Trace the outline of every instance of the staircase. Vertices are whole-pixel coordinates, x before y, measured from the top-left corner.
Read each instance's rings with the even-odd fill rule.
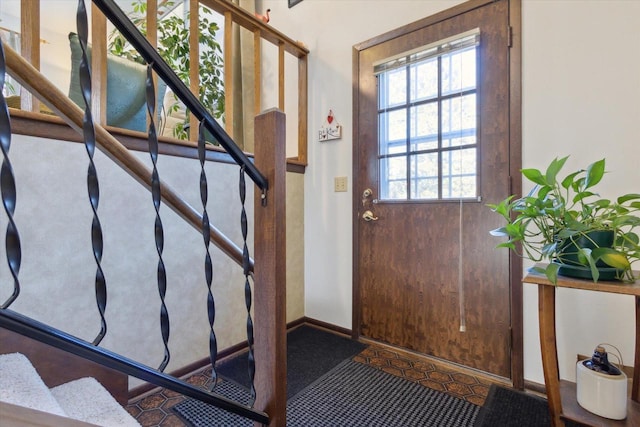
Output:
[[[286,426],[286,322],[285,199],[286,147],[284,114],[274,109],[258,115],[253,123],[261,144],[256,144],[253,160],[249,159],[128,19],[112,0],[92,0],[147,61],[147,112],[154,118],[154,73],[168,85],[193,115],[198,133],[197,149],[200,172],[198,186],[203,207],[201,211],[196,210],[162,180],[156,166],[159,150],[154,121],[149,121],[147,146],[154,168],[149,167],[130,151],[107,129],[94,119],[91,110],[93,90],[91,84],[101,76],[89,73],[89,61],[86,53],[88,25],[84,2],[78,2],[77,20],[83,54],[80,78],[85,109],[81,109],[57,88],[24,57],[7,47],[0,50],[0,78],[7,72],[36,100],[57,113],[57,118],[46,117],[46,124],[66,125],[81,135],[88,157],[86,182],[91,210],[91,250],[95,263],[95,278],[87,284],[93,285],[100,332],[90,341],[32,318],[18,311],[27,292],[23,292],[20,301],[14,305],[24,288],[47,294],[31,276],[19,275],[22,258],[33,260],[46,255],[22,249],[19,231],[28,226],[14,219],[17,185],[10,156],[13,118],[27,114],[33,120],[42,120],[39,113],[8,110],[3,94],[0,98],[0,139],[3,157],[2,168],[2,200],[7,217],[6,256],[12,281],[1,280],[10,295],[6,301],[0,301],[0,327],[149,383],[219,407],[265,425]],[[206,309],[209,360],[213,366],[218,356],[218,342],[214,326],[216,307],[225,303],[215,299],[213,293],[213,265],[208,247],[215,246],[242,268],[246,314],[237,316],[246,327],[248,348],[259,356],[250,358],[249,376],[254,385],[255,400],[250,407],[228,399],[211,390],[204,390],[164,372],[170,359],[169,336],[169,310],[165,300],[167,288],[175,289],[175,284],[167,284],[167,273],[163,259],[164,235],[160,213],[160,205],[165,205],[198,231],[204,243],[204,284],[207,290]],[[97,167],[93,155],[97,148],[150,192],[156,215],[153,235],[157,254],[156,282],[157,295],[121,299],[122,311],[136,312],[152,298],[160,300],[160,332],[165,357],[158,369],[110,350],[100,345],[107,332],[107,319],[120,318],[106,315],[107,297],[117,284],[115,280],[107,283],[102,256],[104,242],[98,206],[100,192]],[[41,378],[31,365],[30,381],[22,388],[9,384],[9,378],[23,371],[11,367],[1,374],[0,416],[5,427],[5,420],[28,418],[39,418],[39,422],[18,422],[8,425],[83,425],[87,422],[103,425],[121,425],[102,419],[102,415],[117,414],[123,410],[109,409],[105,413],[86,413],[82,404],[89,395],[94,409],[107,405],[95,405],[96,395],[105,395],[98,382],[88,379],[76,380],[50,389],[32,378]],[[238,167],[238,187],[242,248],[236,245],[209,222],[207,210],[208,187],[205,166],[210,150],[205,144],[205,130],[214,136],[228,161]],[[249,226],[246,209],[247,177],[253,181],[253,230]],[[86,312],[90,306],[50,304],[46,307],[73,313]],[[249,231],[253,231],[253,259],[249,250]],[[36,389],[42,390],[41,398],[29,399]],[[23,397],[10,397],[18,390],[23,390]],[[53,408],[34,406],[47,401]],[[70,268],[70,264],[63,260],[59,268]],[[23,1],[22,5],[34,5],[39,2]],[[63,417],[60,423],[51,421],[54,417]],[[67,281],[60,281],[56,286],[67,286]],[[23,383],[21,374],[15,381]]]
[[[41,418],[46,419],[47,425],[78,425],[119,426],[127,427],[139,426],[138,422],[124,409],[98,381],[90,377],[81,378],[52,388],[48,388],[30,361],[22,353],[0,354],[0,376],[3,380],[0,386],[0,416],[5,426],[16,425],[38,425],[37,419]],[[87,424],[74,423],[73,420],[80,421]],[[53,419],[58,422],[52,424]]]

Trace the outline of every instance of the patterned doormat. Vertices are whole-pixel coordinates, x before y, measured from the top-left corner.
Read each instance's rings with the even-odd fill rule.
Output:
[[[347,359],[290,399],[287,405],[287,425],[293,427],[359,426],[381,427],[400,426],[406,427],[415,426],[459,427],[473,426],[479,407],[468,402],[428,388],[368,366]],[[196,427],[215,427],[252,426],[252,422],[213,406],[192,399],[188,399],[172,408],[189,425]],[[224,381],[216,391],[221,394],[229,393],[229,397],[245,403],[248,398],[248,390],[231,381]]]

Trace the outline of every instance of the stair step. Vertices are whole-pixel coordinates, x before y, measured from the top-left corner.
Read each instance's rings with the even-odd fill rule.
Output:
[[[0,355],[0,401],[30,408],[63,416],[67,415],[53,396],[31,363],[23,354],[17,353]]]
[[[53,396],[66,413],[68,417],[94,424],[108,426],[139,427],[140,425],[111,395],[98,381],[91,377],[87,377],[69,382],[50,389]]]
[[[117,427],[139,427],[140,425],[95,378],[86,377],[66,383],[49,389],[26,356],[18,353],[0,355],[0,402],[27,408],[100,426]],[[3,406],[4,411],[11,406]]]

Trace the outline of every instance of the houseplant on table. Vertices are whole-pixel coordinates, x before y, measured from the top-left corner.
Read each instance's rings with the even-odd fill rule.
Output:
[[[640,194],[625,194],[612,201],[601,197],[592,190],[602,179],[605,173],[605,159],[596,161],[586,168],[571,172],[560,180],[559,174],[569,156],[551,161],[545,172],[535,169],[525,169],[521,171],[524,177],[535,184],[530,193],[518,199],[513,195],[497,203],[487,205],[506,220],[506,225],[490,232],[495,236],[505,236],[509,239],[497,246],[517,251],[517,243],[521,244],[522,252],[516,253],[533,261],[549,261],[546,269],[534,268],[547,276],[552,283],[556,284],[558,274],[591,279],[596,283],[600,278],[634,281],[633,263],[640,259],[639,237],[636,231],[640,226]]]

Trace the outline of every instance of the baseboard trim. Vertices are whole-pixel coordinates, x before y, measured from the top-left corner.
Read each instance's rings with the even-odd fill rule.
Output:
[[[340,334],[350,335],[350,331],[346,329],[327,323],[306,317],[302,317],[291,322],[287,323],[287,331],[291,330],[304,324],[308,324],[327,329]],[[201,370],[210,364],[210,359],[206,357],[169,373],[169,375],[178,378],[184,378],[189,376],[196,372]],[[129,390],[128,397],[129,401],[138,399],[146,395],[154,393],[161,388],[151,383],[145,383],[133,388]],[[248,349],[248,344],[246,340],[237,344],[220,351],[218,354],[218,361],[231,356]]]
[[[524,383],[525,390],[529,390],[538,393],[545,395],[546,395],[546,389],[544,384],[539,383],[527,380],[525,380]]]
[[[311,325],[319,327],[339,334],[344,335],[351,337],[352,333],[351,329],[344,328],[339,326],[322,321],[315,319],[307,317],[302,317],[302,323]]]

